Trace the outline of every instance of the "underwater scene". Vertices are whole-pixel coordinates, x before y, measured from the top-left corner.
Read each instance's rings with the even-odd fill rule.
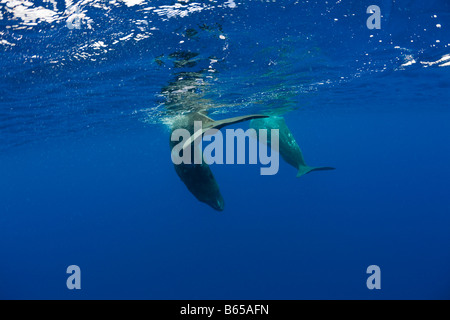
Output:
[[[0,299],[108,299],[191,300],[416,299],[450,299],[450,2],[446,0],[163,0],[0,0]]]

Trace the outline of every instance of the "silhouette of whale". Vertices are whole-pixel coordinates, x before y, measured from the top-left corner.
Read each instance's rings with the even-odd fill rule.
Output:
[[[214,129],[218,130],[225,126],[238,123],[249,120],[267,117],[263,115],[251,115],[235,117],[216,121],[199,112],[191,112],[176,119],[172,125],[172,131],[179,129],[186,129],[191,135],[190,139],[183,144],[183,153],[187,148],[191,148],[191,160],[189,164],[184,163],[174,164],[175,170],[177,174],[189,190],[198,200],[207,204],[216,210],[221,211],[224,209],[224,200],[220,192],[219,187],[209,166],[205,162],[201,154],[201,164],[195,164],[194,158],[195,154],[203,153],[198,144],[194,142],[196,138],[204,134],[207,130]],[[197,133],[194,132],[194,121],[201,121],[203,130]],[[170,147],[172,151],[179,141],[172,141],[172,137],[170,140]]]
[[[302,152],[295,139],[285,122],[284,118],[280,116],[273,116],[263,119],[255,119],[250,122],[250,127],[256,130],[257,134],[259,133],[259,129],[268,129],[268,135],[267,144],[270,145],[271,143],[270,135],[271,129],[279,129],[279,153],[286,162],[297,169],[297,178],[312,171],[329,170],[333,170],[336,168],[330,167],[312,167],[307,165],[304,159]]]
[[[283,159],[298,170],[297,176],[301,176],[312,171],[335,169],[330,167],[311,167],[306,165],[301,151],[291,132],[282,117],[256,114],[242,116],[221,120],[214,120],[207,116],[211,110],[219,110],[222,106],[206,97],[205,92],[208,88],[208,84],[204,80],[204,74],[193,72],[178,73],[176,79],[168,84],[161,92],[166,100],[164,104],[165,111],[171,130],[170,148],[172,153],[180,141],[172,141],[172,133],[178,129],[186,129],[191,136],[183,144],[181,153],[190,148],[191,163],[174,164],[176,173],[192,194],[200,201],[219,211],[224,211],[224,201],[217,182],[208,164],[204,161],[202,153],[196,139],[204,135],[208,129],[220,129],[228,125],[250,120],[250,126],[255,129],[258,135],[260,129],[268,129],[267,143],[270,147],[271,142],[270,137],[271,129],[279,129],[279,152]],[[202,121],[202,131],[194,132],[194,121]],[[195,163],[195,154],[199,155],[200,163]]]

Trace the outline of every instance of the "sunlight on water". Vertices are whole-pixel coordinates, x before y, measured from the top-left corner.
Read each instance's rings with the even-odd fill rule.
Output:
[[[420,16],[424,21],[414,29],[405,18],[414,15],[414,8],[407,10],[389,1],[383,2],[385,20],[380,31],[368,30],[365,24],[365,6],[356,4],[346,7],[341,1],[325,4],[319,2],[233,1],[160,1],[130,0],[38,1],[0,0],[0,50],[8,59],[2,59],[2,111],[8,110],[8,117],[2,117],[0,122],[6,144],[22,143],[14,140],[38,140],[46,136],[64,135],[67,130],[74,132],[97,126],[114,126],[115,122],[125,118],[152,124],[167,123],[178,112],[184,113],[200,108],[219,115],[261,112],[280,114],[299,108],[323,108],[332,101],[338,108],[339,94],[345,88],[383,80],[373,75],[397,73],[423,68],[444,68],[450,66],[448,28],[444,15],[426,12]],[[196,74],[193,83],[175,83],[185,74]],[[363,98],[366,91],[358,90],[354,100]],[[30,124],[23,130],[16,126],[25,121]],[[67,123],[69,128],[56,125],[62,119]],[[89,97],[102,97],[104,102],[94,101]],[[178,88],[167,95],[169,86]],[[20,89],[27,82],[27,89]]]

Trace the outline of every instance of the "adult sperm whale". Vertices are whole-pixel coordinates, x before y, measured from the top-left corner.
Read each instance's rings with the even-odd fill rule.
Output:
[[[189,138],[182,142],[182,150],[190,148],[191,164],[186,163],[174,164],[176,173],[192,194],[200,201],[219,211],[224,210],[224,200],[220,192],[219,187],[210,168],[201,155],[202,151],[195,141],[209,129],[219,129],[229,124],[250,120],[254,128],[261,129],[279,129],[279,143],[280,153],[285,160],[298,169],[298,176],[311,171],[333,169],[328,167],[310,167],[306,165],[301,152],[292,134],[281,117],[270,117],[259,115],[251,115],[216,121],[206,116],[212,110],[217,110],[222,106],[205,97],[204,92],[208,88],[202,73],[187,72],[178,74],[176,79],[163,88],[162,94],[165,98],[165,113],[173,133],[177,129],[186,129],[189,133]],[[202,132],[194,132],[194,121],[202,121]],[[172,153],[174,148],[180,141],[172,141],[171,133],[170,145]],[[200,155],[201,163],[195,164],[194,154]],[[267,143],[270,145],[270,135]],[[267,130],[269,136],[271,131]]]
[[[255,119],[250,122],[250,127],[256,130],[257,134],[260,129],[268,129],[268,135],[271,131],[270,129],[279,129],[279,153],[285,161],[298,170],[297,177],[299,177],[312,171],[327,170],[333,170],[333,167],[312,167],[307,165],[304,159],[302,152],[295,139],[285,122],[284,118],[279,116],[273,116],[263,119]],[[267,140],[270,146],[270,135]]]
[[[203,135],[207,130],[214,129],[218,130],[225,126],[249,120],[267,117],[263,115],[250,115],[231,118],[216,121],[199,112],[191,112],[176,119],[172,125],[172,133],[178,129],[184,129],[188,131],[190,135],[189,139],[183,143],[182,149],[177,151],[186,152],[189,147],[190,151],[191,160],[189,164],[183,162],[178,164],[174,163],[175,170],[177,174],[189,190],[198,200],[207,204],[216,210],[221,211],[224,209],[224,200],[220,192],[219,187],[210,168],[205,162],[202,155],[202,151],[199,146],[195,141]],[[194,121],[201,121],[203,129],[198,132],[194,132]],[[176,145],[180,142],[173,138],[171,133],[170,146],[173,153]],[[196,164],[194,160],[195,154],[201,154],[201,163]]]

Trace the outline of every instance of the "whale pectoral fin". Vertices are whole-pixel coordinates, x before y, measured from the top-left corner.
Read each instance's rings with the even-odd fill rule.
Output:
[[[206,114],[199,112],[198,114],[197,112],[197,117],[199,117],[198,121],[199,120],[203,122],[201,123],[209,123],[214,122],[214,120],[206,115]]]
[[[207,131],[211,129],[216,129],[218,130],[228,125],[234,124],[254,119],[265,118],[269,117],[265,115],[253,114],[255,115],[249,115],[236,117],[220,120],[215,121],[210,118],[205,116],[205,120],[208,119],[203,125],[204,125],[201,132],[199,131],[193,133],[190,137],[183,145],[183,150],[189,147],[195,140],[201,136]]]
[[[210,129],[220,129],[228,125],[234,124],[254,119],[264,118],[268,118],[270,116],[255,114],[253,115],[249,115],[236,117],[220,120],[215,121],[208,123],[204,129],[204,131],[206,131]]]
[[[335,170],[335,168],[331,167],[316,167],[304,166],[300,166],[297,173],[297,178],[302,176],[310,172],[314,171],[331,170]]]

